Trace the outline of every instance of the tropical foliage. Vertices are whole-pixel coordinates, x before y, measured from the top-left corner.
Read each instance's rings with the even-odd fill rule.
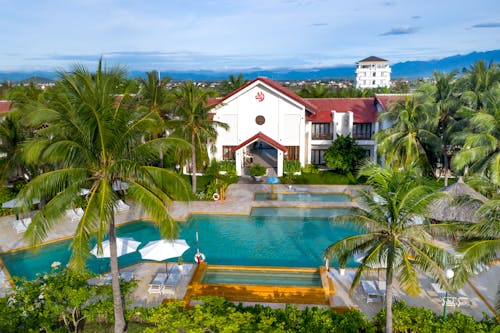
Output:
[[[366,156],[365,150],[357,144],[355,140],[349,136],[338,135],[324,155],[324,159],[327,167],[335,169],[338,172],[342,174],[351,173],[357,168],[359,164]]]
[[[341,267],[345,266],[348,258],[358,255],[363,257],[357,270],[351,288],[351,292],[360,281],[363,270],[379,267],[385,268],[386,290],[386,332],[392,332],[392,315],[393,283],[397,281],[406,293],[412,295],[418,295],[421,291],[417,272],[425,272],[443,285],[448,286],[447,280],[444,274],[445,265],[453,265],[454,257],[434,243],[427,224],[422,222],[428,206],[436,199],[440,197],[443,193],[436,192],[434,188],[421,184],[417,173],[413,170],[394,171],[393,169],[385,169],[375,164],[367,164],[360,171],[360,175],[366,176],[371,189],[360,191],[358,198],[361,208],[358,213],[343,215],[334,218],[336,222],[351,223],[360,227],[363,233],[345,238],[329,246],[325,251],[325,255],[338,261]]]
[[[44,103],[34,103],[26,111],[25,119],[36,131],[36,135],[25,143],[25,159],[31,163],[43,163],[47,170],[33,179],[20,191],[19,198],[25,210],[36,197],[45,202],[33,217],[25,237],[32,245],[41,242],[54,225],[61,221],[66,209],[81,205],[81,188],[89,189],[89,193],[84,198],[84,214],[77,226],[71,246],[73,251],[69,266],[75,269],[82,269],[89,254],[90,237],[95,234],[99,247],[107,234],[111,245],[111,264],[113,295],[115,307],[115,331],[122,332],[125,328],[122,299],[119,283],[115,223],[115,212],[119,200],[125,199],[125,192],[113,190],[113,185],[119,182],[128,184],[126,197],[144,209],[159,228],[163,236],[174,237],[176,233],[175,223],[168,213],[166,206],[173,198],[181,198],[188,193],[186,185],[175,171],[151,166],[157,164],[159,150],[166,154],[185,144],[183,140],[171,138],[148,139],[147,133],[153,133],[159,117],[156,112],[133,107],[127,94],[117,100],[117,85],[124,80],[125,72],[120,68],[105,69],[100,61],[96,72],[92,73],[82,66],[75,66],[72,72],[61,72],[61,79],[54,88],[50,96]]]

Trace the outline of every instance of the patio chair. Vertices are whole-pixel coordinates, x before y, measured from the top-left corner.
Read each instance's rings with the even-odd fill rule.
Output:
[[[176,290],[177,286],[181,279],[181,275],[180,272],[175,274],[170,273],[168,276],[167,280],[165,282],[164,287],[161,294],[165,294],[174,295]]]
[[[365,293],[367,297],[367,303],[377,302],[383,299],[383,295],[377,288],[374,281],[365,280],[361,280],[361,282],[362,288]]]
[[[161,272],[157,273],[153,280],[150,283],[148,287],[148,293],[151,294],[162,294],[163,292],[164,286],[168,276],[167,273]]]
[[[126,203],[121,200],[118,200],[117,202],[116,211],[120,212],[124,211],[128,211],[130,207],[129,205],[125,204]]]
[[[74,209],[70,209],[66,210],[66,215],[70,220],[71,222],[75,222],[79,221],[82,217],[84,213],[83,209],[81,208],[78,208]]]
[[[31,222],[31,218],[25,218],[21,219],[16,219],[14,222],[13,226],[17,234],[18,233],[22,233],[26,231]]]
[[[131,271],[123,271],[125,272],[120,272],[120,274],[119,278],[124,281],[129,282],[134,278],[134,273]],[[113,274],[109,273],[105,276],[104,283],[105,284],[111,284],[112,280],[112,275]]]

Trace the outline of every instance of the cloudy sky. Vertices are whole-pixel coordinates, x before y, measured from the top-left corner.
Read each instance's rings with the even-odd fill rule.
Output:
[[[291,67],[295,68],[352,65],[357,61],[371,55],[382,57],[393,63],[410,60],[426,60],[470,52],[500,49],[500,0],[353,0],[349,1],[325,0],[77,0],[0,0],[0,71],[13,70],[43,70],[64,69],[77,62],[92,67],[101,55],[107,63],[126,65],[130,70],[186,70],[201,69],[212,70]]]

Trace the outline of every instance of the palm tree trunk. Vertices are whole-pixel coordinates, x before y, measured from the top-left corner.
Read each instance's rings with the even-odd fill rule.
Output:
[[[126,323],[124,317],[123,305],[121,291],[120,289],[119,272],[117,250],[117,245],[115,223],[113,216],[111,219],[109,230],[110,254],[110,262],[112,278],[112,287],[114,307],[115,325],[115,333],[120,333],[125,332],[126,327]]]
[[[392,333],[392,313],[393,293],[392,287],[393,281],[393,274],[392,269],[387,268],[386,275],[386,324],[385,333]]]
[[[195,139],[195,135],[194,130],[191,136],[191,142],[192,146],[191,157],[192,169],[191,167],[192,177],[192,192],[195,193],[196,193],[197,184],[196,183],[196,154]]]

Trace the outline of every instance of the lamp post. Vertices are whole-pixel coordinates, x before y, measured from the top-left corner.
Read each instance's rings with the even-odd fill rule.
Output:
[[[446,288],[444,301],[443,316],[443,321],[447,320],[446,319],[446,310],[448,295],[448,291]],[[454,271],[451,269],[447,269],[445,273],[446,278],[449,280],[453,278],[454,276]]]

